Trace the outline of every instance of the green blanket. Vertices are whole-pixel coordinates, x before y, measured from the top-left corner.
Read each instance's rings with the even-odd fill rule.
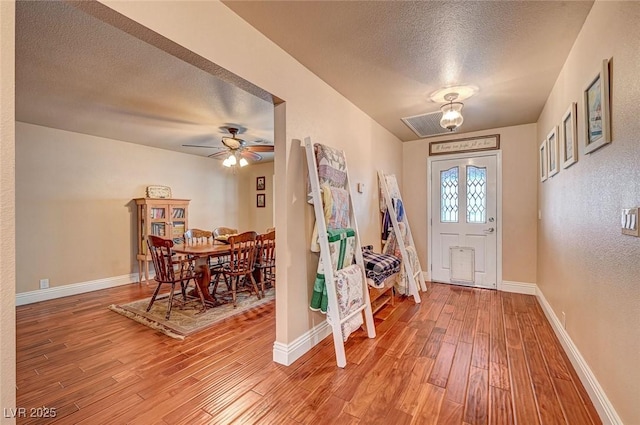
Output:
[[[345,229],[329,229],[327,232],[329,243],[331,262],[333,266],[334,276],[336,271],[353,264],[354,260],[355,246],[355,231],[350,228]],[[328,302],[323,262],[320,258],[318,266],[310,307],[314,311],[319,310],[326,314]]]

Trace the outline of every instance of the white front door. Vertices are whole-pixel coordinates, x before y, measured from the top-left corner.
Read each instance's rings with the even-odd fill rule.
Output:
[[[488,155],[456,159],[432,160],[431,165],[431,245],[430,249],[432,266],[431,279],[438,282],[453,283],[495,289],[497,281],[497,237],[499,224],[497,214],[497,155]]]

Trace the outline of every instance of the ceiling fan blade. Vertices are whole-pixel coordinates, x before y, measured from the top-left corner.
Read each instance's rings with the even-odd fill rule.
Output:
[[[219,159],[224,159],[229,156],[229,152],[228,150],[224,150],[224,151],[217,152],[210,155],[207,157]]]
[[[241,156],[249,160],[255,161],[259,161],[262,160],[262,156],[254,152],[250,151],[247,151],[246,149],[241,152],[240,153]]]
[[[205,148],[220,149],[224,149],[226,150],[228,148],[221,146],[212,146],[198,145],[184,144],[181,146],[186,147],[192,147]]]
[[[243,149],[247,151],[258,152],[273,152],[274,150],[274,146],[272,145],[251,145],[246,147]]]

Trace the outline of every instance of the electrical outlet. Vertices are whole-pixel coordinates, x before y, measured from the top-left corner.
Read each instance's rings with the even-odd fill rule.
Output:
[[[561,319],[563,328],[566,329],[566,315],[564,311],[562,311],[561,314]]]
[[[40,279],[40,289],[45,289],[49,288],[49,279]]]

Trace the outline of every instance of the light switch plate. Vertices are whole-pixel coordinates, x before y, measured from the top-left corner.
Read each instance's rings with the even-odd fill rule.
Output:
[[[640,236],[639,231],[638,218],[638,207],[622,209],[621,218],[621,222],[622,234],[636,237]]]

